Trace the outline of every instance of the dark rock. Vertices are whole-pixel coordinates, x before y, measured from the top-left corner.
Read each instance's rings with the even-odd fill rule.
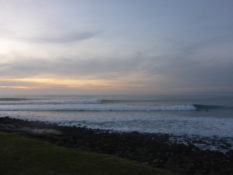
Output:
[[[188,138],[183,137],[187,144],[172,143],[168,142],[171,135],[165,134],[142,134],[137,132],[125,133],[120,133],[104,130],[83,128],[81,127],[67,127],[59,126],[55,124],[31,121],[27,121],[6,117],[4,118],[0,118],[0,130],[12,132],[18,132],[27,136],[43,140],[62,146],[77,148],[84,150],[110,154],[119,156],[121,157],[138,161],[146,165],[151,165],[156,167],[168,169],[178,174],[203,175],[208,174],[229,175],[233,175],[233,150],[229,151],[225,154],[215,151],[201,150],[194,145]],[[45,129],[58,132],[60,134],[54,134],[51,132],[48,134],[35,134],[29,131],[40,131]],[[208,139],[202,140],[198,139],[196,142],[203,143]],[[214,139],[212,144],[216,144]],[[21,128],[27,128],[27,131]]]

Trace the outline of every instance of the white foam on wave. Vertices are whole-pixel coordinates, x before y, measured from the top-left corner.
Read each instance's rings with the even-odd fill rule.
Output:
[[[78,105],[74,107],[70,107],[68,106],[66,107],[62,106],[58,108],[49,106],[50,107],[38,108],[40,107],[34,108],[33,107],[27,108],[0,108],[0,111],[193,111],[197,110],[195,106],[191,105],[184,105],[166,106],[118,106],[100,105],[102,106],[96,105],[89,106],[83,105]]]
[[[169,140],[170,143],[187,144],[192,143],[196,146],[202,150],[213,150],[220,151],[224,153],[228,151],[233,149],[233,144],[232,125],[233,121],[232,119],[227,121],[223,119],[219,119],[201,118],[196,119],[192,118],[176,118],[171,117],[163,119],[159,118],[151,120],[143,120],[113,121],[103,121],[99,120],[93,121],[89,120],[77,120],[65,117],[59,118],[48,118],[39,116],[29,117],[15,116],[10,118],[15,118],[22,119],[30,121],[41,121],[51,123],[55,123],[61,126],[74,127],[85,127],[95,129],[100,129],[109,130],[113,132],[126,132],[137,131],[143,133],[161,133],[172,134]],[[56,134],[60,134],[49,130],[28,130],[34,134],[47,134],[51,133]],[[228,145],[226,148],[226,144]]]
[[[52,123],[55,123],[62,126],[73,127],[73,126],[82,127],[86,127],[94,129],[101,129],[114,131],[121,132],[126,132],[137,131],[143,133],[162,133],[171,134],[175,136],[182,136],[180,137],[174,137],[174,142],[188,144],[191,140],[198,147],[203,150],[207,149],[212,150],[220,150],[224,152],[228,151],[229,149],[233,149],[233,136],[232,132],[233,118],[221,117],[211,117],[203,116],[199,115],[198,117],[189,115],[191,113],[163,112],[142,112],[126,113],[128,112],[98,113],[95,112],[91,113],[77,113],[69,112],[65,113],[59,112],[48,112],[44,113],[30,112],[10,112],[1,112],[0,117],[10,116],[11,118],[15,118],[32,121],[40,121]],[[217,138],[218,144],[213,144],[210,138],[210,141],[204,138],[205,143],[198,142],[198,137]],[[224,148],[224,143],[229,145],[227,149]],[[219,142],[223,139],[225,143]],[[182,139],[185,134],[185,140]]]

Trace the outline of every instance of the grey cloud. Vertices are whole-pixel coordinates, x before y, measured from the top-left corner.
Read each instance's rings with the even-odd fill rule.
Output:
[[[18,39],[23,40],[30,41],[28,42],[45,43],[63,43],[76,42],[89,39],[95,37],[97,34],[97,32],[83,32],[81,33],[75,33],[65,34],[55,35],[51,34],[48,36],[29,37],[18,37]]]
[[[33,86],[34,83],[26,82],[19,82],[4,80],[6,81],[1,81],[0,87],[1,86]]]
[[[70,77],[81,76],[90,76],[98,78],[111,79],[116,77],[125,76],[129,74],[142,73],[150,77],[151,81],[147,82],[146,86],[166,89],[181,88],[195,88],[226,87],[233,87],[233,51],[229,48],[224,48],[224,42],[233,47],[233,43],[228,40],[211,39],[207,41],[194,42],[186,43],[186,45],[180,45],[176,51],[167,51],[167,53],[163,55],[153,57],[148,55],[147,53],[136,54],[132,57],[118,58],[117,57],[105,58],[82,59],[78,58],[62,58],[54,60],[30,59],[23,59],[20,61],[16,61],[12,64],[4,65],[4,69],[0,66],[0,74],[3,76],[17,75],[20,77],[31,76],[41,74],[51,74],[62,75]],[[161,77],[159,80],[156,80],[157,75]]]
[[[182,88],[190,88],[225,87],[232,87],[233,91],[233,52],[230,46],[233,46],[233,42],[228,39],[220,38],[222,39],[217,38],[198,42],[192,42],[179,48],[176,54],[172,54],[172,53],[162,56],[156,58],[157,62],[150,60],[144,68],[152,75],[157,74],[164,76],[164,81],[159,82],[159,86],[164,87],[169,87],[173,88],[177,87]],[[203,53],[207,48],[207,53],[203,54]],[[225,42],[228,47],[229,48],[225,48]],[[160,64],[157,63],[160,62]]]
[[[140,69],[140,66],[143,59],[132,57],[134,58],[129,58],[125,59],[121,58],[110,59],[104,58],[106,59],[90,59],[86,60],[71,58],[70,59],[64,58],[54,60],[32,59],[17,59],[20,61],[15,61],[11,64],[5,65],[4,69],[0,69],[0,74],[8,76],[14,75],[23,76],[28,76],[37,75],[41,73],[46,74],[52,74],[70,76],[80,76],[91,75],[95,77],[106,78],[111,78],[114,76],[118,76],[127,73],[133,72]]]

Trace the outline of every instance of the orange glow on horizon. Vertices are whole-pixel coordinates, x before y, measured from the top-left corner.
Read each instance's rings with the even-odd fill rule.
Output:
[[[45,75],[42,76],[23,78],[1,78],[0,81],[7,83],[13,83],[17,85],[7,85],[3,84],[5,85],[0,86],[0,88],[22,89],[50,89],[59,87],[60,88],[68,88],[75,89],[75,88],[87,90],[107,90],[126,91],[130,90],[130,92],[133,91],[148,91],[146,90],[153,91],[160,91],[160,89],[152,88],[145,87],[145,86],[144,82],[138,83],[143,78],[145,79],[142,80],[146,80],[146,78],[137,76],[136,75],[130,76],[120,77],[113,79],[101,79],[90,77],[80,77],[72,78],[60,77],[53,75],[48,75],[44,79]]]
[[[59,85],[67,87],[77,87],[89,85],[104,86],[108,84],[106,81],[102,80],[96,80],[84,79],[86,80],[78,79],[73,79],[55,78],[16,78],[18,79],[15,78],[11,79],[4,79],[4,81],[13,82],[18,82],[31,83],[35,83],[35,87],[36,86],[37,86],[36,84],[53,85]]]
[[[24,86],[0,86],[0,88],[5,89],[9,88],[12,89],[34,89],[34,87]]]

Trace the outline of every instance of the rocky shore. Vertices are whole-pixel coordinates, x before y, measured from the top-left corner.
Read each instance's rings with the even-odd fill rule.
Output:
[[[0,119],[0,130],[10,132],[17,132],[24,135],[47,141],[57,145],[76,148],[88,151],[110,154],[140,162],[143,164],[147,164],[155,167],[167,169],[177,174],[200,175],[204,174],[223,175],[233,175],[233,150],[229,150],[225,153],[220,152],[218,151],[202,150],[189,141],[185,143],[171,141],[175,137],[167,134],[144,134],[136,132],[122,133],[95,129],[91,129],[80,127],[71,127],[59,126],[55,124],[33,121],[26,121],[17,119],[13,119],[8,117],[5,117]],[[196,140],[197,144],[201,144],[206,141],[205,140]],[[223,142],[223,147],[230,147],[228,144]],[[188,138],[183,138],[184,140],[188,140]]]

